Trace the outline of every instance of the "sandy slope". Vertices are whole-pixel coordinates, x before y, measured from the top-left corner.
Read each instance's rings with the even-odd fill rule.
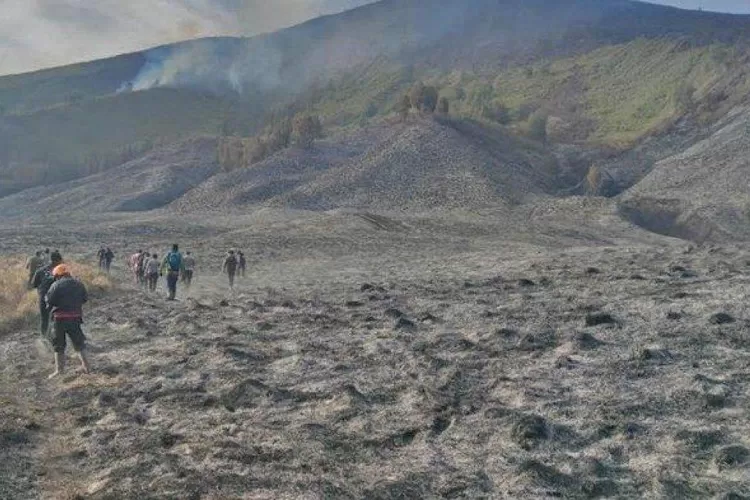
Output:
[[[693,145],[682,152],[657,163],[655,169],[622,197],[622,208],[624,214],[645,227],[662,233],[694,239],[712,238],[716,240],[750,239],[750,161],[748,157],[750,146],[747,129],[750,124],[750,111],[746,108],[737,108],[713,129],[709,137]]]
[[[0,216],[21,216],[31,218],[44,218],[70,215],[75,213],[94,214],[105,212],[135,212],[152,210],[170,203],[215,173],[218,168],[216,161],[216,140],[209,138],[201,138],[181,142],[158,148],[140,158],[105,172],[62,184],[30,189],[10,196],[0,198]]]
[[[188,213],[203,209],[248,209],[264,206],[311,210],[327,210],[344,207],[372,210],[401,210],[468,209],[525,202],[555,191],[557,166],[551,155],[523,142],[500,133],[481,135],[481,126],[456,128],[448,122],[414,118],[408,123],[383,123],[363,129],[337,135],[319,143],[308,152],[294,148],[278,153],[265,161],[248,168],[215,176],[171,205],[171,209]]]

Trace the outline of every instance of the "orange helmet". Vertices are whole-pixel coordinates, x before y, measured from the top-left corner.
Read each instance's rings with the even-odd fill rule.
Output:
[[[58,278],[66,276],[70,276],[70,271],[68,267],[64,264],[60,264],[53,269],[52,274],[54,278]]]

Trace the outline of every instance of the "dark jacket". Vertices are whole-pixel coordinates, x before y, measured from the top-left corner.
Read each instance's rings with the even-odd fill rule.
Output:
[[[226,257],[226,258],[223,264],[223,271],[233,275],[236,271],[238,263],[235,255],[231,254]]]
[[[54,319],[82,319],[83,306],[88,300],[87,290],[82,282],[70,277],[65,277],[56,281],[50,288],[47,294],[47,302]]]
[[[50,288],[54,282],[54,278],[52,276],[52,270],[59,264],[49,264],[37,270],[35,273],[31,283],[33,288],[37,290],[41,300],[43,300]]]

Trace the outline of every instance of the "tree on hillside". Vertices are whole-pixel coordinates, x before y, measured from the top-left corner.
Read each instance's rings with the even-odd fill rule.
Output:
[[[683,113],[691,111],[693,108],[696,89],[691,83],[684,83],[677,88],[675,95],[676,106],[679,112],[683,112]]]
[[[425,86],[421,81],[414,84],[410,90],[409,94],[410,104],[411,108],[416,109],[421,112],[429,113],[433,113],[437,107],[439,94],[437,88],[430,86]]]
[[[405,94],[400,101],[397,106],[397,111],[402,121],[404,123],[407,119],[412,106],[411,105],[411,100],[409,94]]]
[[[408,94],[410,99],[410,107],[417,110],[421,110],[421,104],[424,97],[425,85],[420,81],[412,86]]]
[[[370,102],[367,106],[365,110],[364,114],[367,119],[372,118],[376,116],[378,112],[378,107],[376,103],[372,102]]]
[[[446,115],[448,115],[450,111],[450,106],[448,98],[444,97],[442,97],[439,101],[438,109],[439,113]]]
[[[482,107],[481,114],[483,118],[505,125],[511,122],[511,117],[509,109],[501,103],[494,101]]]
[[[434,113],[438,104],[439,97],[439,93],[436,87],[430,86],[425,86],[423,93],[422,101],[420,109],[424,112],[430,113]]]
[[[293,134],[296,144],[304,148],[308,148],[312,146],[315,140],[321,138],[323,135],[323,128],[320,119],[317,115],[303,114],[299,114],[294,117],[292,124]]]
[[[590,196],[594,196],[598,194],[601,188],[602,182],[602,173],[598,166],[591,166],[586,176],[584,184],[586,194]]]
[[[269,151],[275,152],[288,147],[291,142],[291,138],[293,133],[293,127],[292,122],[287,116],[274,121],[265,135]]]
[[[490,106],[494,97],[494,90],[493,86],[487,83],[482,83],[471,89],[467,98],[467,102],[471,109],[475,112],[479,111],[480,112],[486,107]]]
[[[541,141],[546,141],[547,137],[547,127],[548,115],[544,112],[540,110],[532,114],[529,119],[528,132],[531,138]]]

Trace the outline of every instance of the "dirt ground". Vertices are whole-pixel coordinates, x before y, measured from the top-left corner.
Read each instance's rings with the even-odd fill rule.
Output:
[[[0,498],[93,499],[584,498],[750,498],[750,318],[745,291],[750,280],[750,252],[730,246],[693,248],[686,243],[649,234],[615,220],[601,203],[580,202],[576,217],[557,218],[559,206],[537,207],[531,212],[410,217],[347,213],[264,213],[228,221],[206,217],[167,227],[164,219],[99,218],[79,227],[0,226],[0,253],[24,253],[43,243],[85,259],[102,243],[112,244],[119,255],[115,275],[121,286],[112,296],[88,306],[86,326],[95,373],[81,376],[73,360],[64,378],[47,382],[52,357],[36,333],[22,330],[0,338]],[[196,252],[200,265],[196,283],[174,303],[138,290],[123,272],[122,257],[140,245],[164,252],[173,239]],[[246,248],[251,269],[232,292],[219,274],[221,254],[228,248]]]

